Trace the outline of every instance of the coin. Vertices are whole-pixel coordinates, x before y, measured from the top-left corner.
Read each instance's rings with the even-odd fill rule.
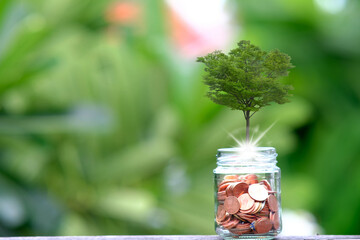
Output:
[[[247,210],[239,210],[243,213],[251,214],[255,214],[257,210],[258,209],[260,204],[258,203],[260,202],[255,202],[251,208]]]
[[[254,205],[255,201],[250,197],[248,193],[244,193],[246,194],[242,194],[238,199],[240,203],[240,209],[243,210],[249,210]]]
[[[228,214],[227,214],[225,218],[222,222],[224,225],[224,223],[228,223],[232,218],[232,216]]]
[[[263,234],[275,229],[274,231],[280,228],[279,205],[276,196],[277,192],[272,190],[270,183],[265,179],[258,179],[258,176],[254,174],[240,175],[225,175],[224,178],[218,185],[217,193],[218,205],[216,215],[216,223],[224,229],[221,230],[226,230],[236,235],[251,234]]]
[[[239,223],[235,226],[236,227],[229,230],[229,231],[233,232],[232,233],[240,235],[245,234],[251,232],[250,223]]]
[[[245,175],[240,175],[239,177],[239,181],[245,181]]]
[[[224,180],[218,184],[219,189],[221,187],[219,186],[223,186],[222,185],[234,182],[236,180]]]
[[[253,184],[258,183],[258,177],[254,174],[249,174],[245,176],[246,182],[249,184]]]
[[[262,184],[263,184],[268,191],[272,191],[272,189],[270,184],[267,180],[263,180],[259,182]]]
[[[233,196],[233,192],[232,188],[233,190],[233,185],[231,184],[229,184],[225,191],[226,191],[226,195],[229,196]]]
[[[264,201],[267,197],[268,199],[268,192],[264,186],[260,184],[251,184],[249,187],[248,192],[251,197],[255,200],[260,201]]]
[[[238,175],[227,175],[223,178],[226,180],[237,180],[238,179]]]
[[[248,189],[249,185],[247,183],[243,182],[238,182],[240,183],[235,183],[233,187],[232,188],[232,192],[235,197],[238,197],[244,193],[247,193],[248,191]]]
[[[217,197],[218,201],[222,201],[225,200],[226,196],[226,192],[224,191],[219,192],[217,193]]]
[[[267,202],[263,201],[258,211],[259,212],[261,212],[264,208],[266,204],[266,203]]]
[[[224,205],[226,212],[228,212],[230,214],[234,214],[238,212],[240,208],[240,204],[239,203],[238,198],[237,198],[233,196],[230,196],[225,199]]]
[[[260,234],[269,232],[270,231],[272,227],[272,223],[269,218],[265,217],[263,217],[255,221],[254,228],[255,226],[255,231]]]
[[[278,203],[277,199],[274,195],[270,195],[267,200],[268,201],[269,209],[274,212],[278,211]]]
[[[219,223],[220,222],[224,220],[225,220],[226,216],[226,212],[224,206],[225,205],[219,205],[217,209],[217,212],[216,219]]]
[[[269,208],[265,202],[264,203],[262,207],[262,208],[258,213],[259,216],[267,216],[268,218],[269,214]]]
[[[239,218],[244,220],[248,222],[252,222],[256,220],[257,219],[255,215],[251,214],[241,213],[242,212],[236,214]]]
[[[278,211],[277,213],[276,211],[273,215],[273,221],[272,219],[274,229],[276,230],[280,228],[280,219]]]
[[[240,221],[244,222],[247,221],[243,219],[238,215],[239,213],[239,212],[233,215],[233,216],[239,219]]]
[[[223,227],[229,229],[230,229],[236,226],[240,221],[240,220],[234,217],[227,223],[226,224],[222,224]]]
[[[259,213],[260,216],[269,216],[270,211],[268,206],[266,203],[263,208]]]
[[[220,192],[221,191],[225,191],[227,187],[231,184],[229,181],[228,183],[224,183],[220,185],[219,184],[218,191]]]
[[[246,230],[250,229],[250,223],[238,223],[235,228],[238,230]]]
[[[254,212],[254,214],[260,212],[263,207],[263,202],[257,202],[257,207]]]

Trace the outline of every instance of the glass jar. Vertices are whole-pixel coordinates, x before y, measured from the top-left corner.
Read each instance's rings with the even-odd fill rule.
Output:
[[[218,149],[217,156],[217,166],[214,170],[215,188],[215,228],[217,234],[226,239],[272,239],[281,232],[282,224],[281,225],[280,168],[276,166],[276,160],[277,154],[275,148],[269,147],[256,147],[254,148],[226,148]]]

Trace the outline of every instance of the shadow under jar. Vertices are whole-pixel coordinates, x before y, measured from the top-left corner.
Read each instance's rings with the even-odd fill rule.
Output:
[[[282,226],[281,222],[280,173],[280,169],[276,165],[276,160],[277,154],[275,148],[269,147],[256,147],[251,149],[239,148],[228,148],[218,149],[217,158],[217,166],[214,170],[215,188],[215,225],[216,233],[225,239],[271,239],[278,235],[281,231]]]

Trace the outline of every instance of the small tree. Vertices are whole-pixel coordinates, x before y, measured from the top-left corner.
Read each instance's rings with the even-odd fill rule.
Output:
[[[262,50],[248,41],[243,40],[238,43],[238,47],[230,51],[227,55],[219,51],[215,51],[203,57],[198,57],[196,62],[201,62],[205,64],[205,70],[204,83],[209,86],[207,96],[215,103],[227,106],[234,110],[242,110],[246,121],[246,141],[249,141],[250,118],[263,107],[269,105],[272,101],[281,104],[288,102],[289,91],[293,86],[282,84],[279,80],[283,77],[288,76],[288,70],[294,67],[290,62],[291,58],[287,54],[283,53],[276,49],[268,52]]]

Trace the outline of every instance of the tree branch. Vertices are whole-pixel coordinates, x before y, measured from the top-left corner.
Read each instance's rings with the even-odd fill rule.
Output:
[[[250,118],[258,111],[254,111],[250,116],[249,118]]]
[[[236,98],[239,104],[241,104],[241,103],[245,105],[246,105],[245,101],[241,95],[240,94],[241,99],[240,100],[236,94],[229,91],[228,93]]]

